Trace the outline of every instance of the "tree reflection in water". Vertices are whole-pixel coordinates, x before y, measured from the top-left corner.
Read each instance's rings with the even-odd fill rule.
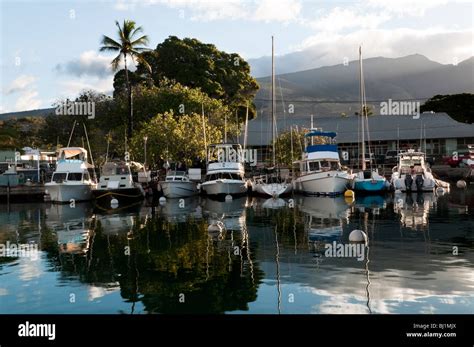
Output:
[[[132,305],[130,313],[134,313],[135,302],[141,301],[147,313],[219,313],[236,310],[247,310],[249,302],[255,301],[257,297],[257,290],[263,274],[252,261],[251,254],[247,253],[248,236],[245,231],[228,233],[224,240],[214,240],[209,237],[206,221],[191,218],[181,223],[172,223],[161,217],[149,218],[144,224],[136,220],[141,218],[137,215],[122,218],[131,218],[131,222],[118,232],[110,233],[103,225],[106,220],[103,215],[100,221],[93,218],[89,246],[85,252],[64,253],[58,254],[63,277],[78,275],[81,282],[108,287],[120,286],[121,296]]]

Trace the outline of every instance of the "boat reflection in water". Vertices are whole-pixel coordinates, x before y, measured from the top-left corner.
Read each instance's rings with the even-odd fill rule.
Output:
[[[161,216],[165,217],[168,222],[173,223],[182,223],[186,222],[190,218],[196,219],[198,220],[202,219],[202,209],[200,205],[200,201],[198,198],[188,197],[189,198],[171,199],[167,199],[165,203],[161,203],[157,208]]]
[[[380,195],[368,195],[364,196],[356,196],[354,207],[360,212],[364,212],[367,210],[371,212],[376,215],[380,214],[380,211],[387,207],[387,203],[385,197]]]
[[[428,227],[428,218],[430,209],[435,207],[437,199],[436,193],[423,192],[418,193],[405,193],[395,194],[394,201],[394,210],[400,217],[400,224],[404,227],[414,229],[424,229]]]
[[[343,226],[348,222],[350,207],[345,201],[343,197],[338,197],[334,198],[328,197],[304,196],[296,199],[297,207],[305,214],[304,221],[310,242],[326,242],[340,239],[343,232]]]
[[[281,198],[268,198],[270,199],[266,199],[262,204],[262,207],[268,209],[279,209],[284,208],[287,204],[285,200]]]
[[[235,198],[230,201],[226,201],[224,202],[208,198],[203,199],[201,204],[202,206],[204,216],[207,217],[210,225],[217,223],[223,223],[223,225],[227,231],[242,231],[246,225],[246,216],[245,212],[248,202],[248,197],[241,197],[239,198]]]
[[[91,205],[87,203],[78,203],[74,205],[51,205],[51,209],[46,209],[46,225],[56,234],[59,251],[63,253],[82,255],[86,254],[89,250],[92,231],[93,228],[92,211]]]

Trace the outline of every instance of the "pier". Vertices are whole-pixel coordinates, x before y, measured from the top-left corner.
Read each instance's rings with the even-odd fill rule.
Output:
[[[45,189],[44,185],[40,184],[32,184],[30,185],[21,185],[12,187],[10,186],[0,186],[0,202],[4,203],[15,202],[25,202],[44,201]]]

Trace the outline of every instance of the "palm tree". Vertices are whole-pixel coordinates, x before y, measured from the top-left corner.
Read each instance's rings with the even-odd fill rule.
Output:
[[[117,71],[120,64],[123,58],[128,94],[129,111],[128,122],[128,130],[127,135],[129,139],[132,137],[133,129],[132,92],[128,74],[127,61],[127,57],[130,57],[130,60],[138,62],[151,70],[150,65],[145,60],[142,55],[142,52],[146,51],[147,47],[139,47],[148,45],[149,39],[147,35],[143,35],[137,38],[135,37],[144,31],[141,26],[137,27],[135,22],[131,20],[124,20],[122,27],[117,20],[115,23],[118,29],[118,41],[104,35],[101,41],[102,46],[99,51],[118,52],[118,55],[112,60],[111,64],[114,71]]]

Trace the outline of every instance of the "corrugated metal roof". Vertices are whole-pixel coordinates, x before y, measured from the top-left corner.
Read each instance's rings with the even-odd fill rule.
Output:
[[[406,139],[420,139],[422,125],[424,129],[424,135],[427,139],[434,138],[455,138],[474,137],[474,124],[461,123],[456,121],[444,113],[427,113],[420,115],[419,119],[414,119],[412,115],[403,115],[399,116],[387,115],[378,115],[369,117],[369,121],[370,137],[371,141],[378,141],[397,140],[397,129],[399,129],[399,137],[401,140]],[[329,116],[314,116],[314,127],[322,128],[325,131],[335,131],[338,135],[336,139],[338,143],[353,143],[358,142],[358,116],[341,117]],[[259,117],[250,121],[249,120],[247,146],[265,146],[270,144],[272,132],[271,119]],[[291,125],[300,127],[310,128],[311,124],[311,117],[298,118],[294,118],[287,116],[286,119],[277,119],[277,128],[279,133],[285,130],[289,130]],[[243,144],[243,134],[241,141]]]

